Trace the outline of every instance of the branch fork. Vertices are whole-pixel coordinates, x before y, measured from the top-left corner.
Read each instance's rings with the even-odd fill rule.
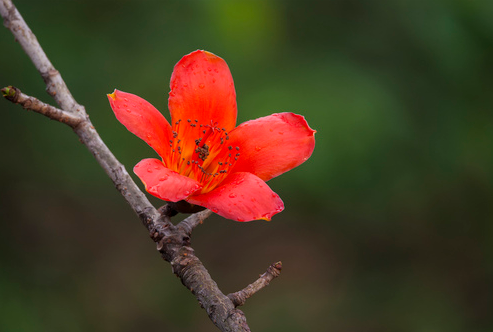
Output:
[[[46,90],[55,100],[59,108],[47,104],[34,97],[24,94],[18,88],[11,86],[1,89],[1,93],[6,99],[23,107],[70,126],[78,136],[80,140],[94,156],[119,191],[149,231],[150,236],[164,260],[170,262],[173,271],[196,297],[201,306],[205,309],[211,320],[221,331],[250,331],[243,312],[235,307],[243,305],[248,298],[267,285],[280,274],[282,266],[281,262],[274,263],[257,280],[240,291],[228,295],[224,295],[194,252],[190,238],[193,230],[212,214],[210,210],[194,207],[187,211],[178,203],[168,204],[158,210],[153,206],[132,179],[124,167],[115,157],[102,140],[89,119],[84,107],[76,102],[58,71],[54,68],[34,35],[14,5],[11,0],[0,0],[0,12],[5,24],[28,55],[46,84]],[[194,213],[174,226],[170,219],[179,212]]]

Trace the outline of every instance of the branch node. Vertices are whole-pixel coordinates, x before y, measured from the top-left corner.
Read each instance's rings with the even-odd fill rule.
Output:
[[[158,212],[163,216],[168,217],[172,217],[179,213],[168,203],[158,209]]]

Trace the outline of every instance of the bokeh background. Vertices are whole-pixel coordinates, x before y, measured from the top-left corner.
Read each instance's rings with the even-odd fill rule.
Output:
[[[253,331],[434,331],[493,332],[493,157],[492,148],[493,136],[493,2],[461,0],[417,1],[413,0],[245,1],[14,1],[80,104],[85,105],[98,132],[129,171],[142,158],[155,156],[153,151],[116,121],[105,96],[115,88],[138,94],[167,114],[168,83],[173,66],[185,53],[204,48],[226,59],[235,78],[240,122],[282,111],[302,113],[317,132],[315,153],[304,165],[268,183],[283,199],[287,208],[270,222],[235,223],[214,215],[192,234],[195,251],[225,293],[237,291],[252,281],[272,263],[281,259],[285,266],[281,277],[249,300],[243,308]],[[217,331],[204,312],[159,256],[141,224],[98,165],[68,127],[0,100],[1,197],[0,252],[0,331]],[[26,93],[52,103],[35,68],[6,28],[0,29],[0,86],[15,85]]]

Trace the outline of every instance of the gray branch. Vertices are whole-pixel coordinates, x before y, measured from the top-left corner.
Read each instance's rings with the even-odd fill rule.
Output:
[[[201,262],[195,255],[190,243],[190,237],[192,230],[213,212],[207,210],[201,211],[192,215],[175,226],[171,222],[169,216],[162,214],[154,208],[145,195],[134,182],[124,167],[115,157],[102,140],[89,119],[84,107],[78,104],[73,97],[58,71],[54,67],[46,55],[32,32],[16,8],[10,0],[0,0],[0,13],[4,20],[4,24],[12,33],[32,61],[45,82],[47,92],[53,97],[60,108],[53,107],[23,93],[18,88],[8,87],[2,89],[3,96],[12,102],[70,126],[112,180],[116,188],[139,217],[148,230],[151,238],[157,245],[157,249],[165,260],[171,263],[173,271],[181,280],[184,285],[195,295],[201,306],[205,309],[213,323],[222,331],[250,331],[243,312],[235,307],[239,304],[234,302],[220,291],[217,285]]]

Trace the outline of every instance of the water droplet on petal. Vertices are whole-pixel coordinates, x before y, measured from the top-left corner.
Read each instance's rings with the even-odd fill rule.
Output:
[[[233,198],[237,197],[236,193],[233,192],[229,194],[230,199],[231,198]]]
[[[283,135],[285,133],[281,131],[277,132],[281,135]]]
[[[166,174],[162,175],[159,179],[159,181],[164,181],[168,179],[168,175]]]
[[[244,221],[244,219],[238,218],[237,217],[237,221],[242,222]]]
[[[255,148],[256,151],[260,151],[262,148],[263,147],[257,146]]]
[[[150,168],[149,168],[146,170],[150,173],[152,173],[153,170]]]
[[[188,84],[184,83],[186,84],[183,84],[183,87],[186,88],[188,87]]]
[[[204,89],[205,87],[206,86],[202,83],[200,83],[199,86],[199,88]]]
[[[210,207],[212,208],[210,210],[215,213],[219,212],[218,211],[218,209],[214,207]]]

